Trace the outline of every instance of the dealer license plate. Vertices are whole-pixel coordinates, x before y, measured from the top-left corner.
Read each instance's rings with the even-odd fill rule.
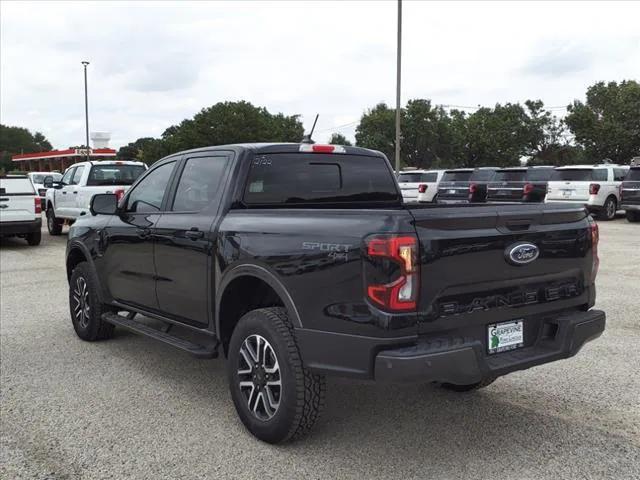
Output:
[[[448,194],[456,194],[457,192],[458,191],[454,189],[450,189],[449,191],[448,189]]]
[[[524,335],[523,320],[515,320],[517,321],[512,321],[488,325],[488,352],[491,354],[507,351],[519,348],[524,345]]]

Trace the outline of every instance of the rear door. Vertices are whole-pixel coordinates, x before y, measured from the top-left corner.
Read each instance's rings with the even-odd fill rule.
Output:
[[[607,182],[608,178],[608,173],[606,168],[562,168],[556,170],[548,186],[547,200],[574,202],[585,203],[589,201],[590,195],[589,191],[591,183],[603,182]]]
[[[211,319],[211,300],[214,296],[214,282],[212,276],[212,258],[215,252],[218,225],[220,217],[220,202],[230,167],[231,153],[223,152],[210,152],[185,156],[180,166],[180,173],[168,202],[168,207],[157,222],[155,234],[155,261],[157,277],[156,288],[160,311],[183,321],[205,327]]]
[[[35,206],[34,202],[35,196],[35,191],[33,185],[28,177],[0,177],[0,222],[9,222],[32,221],[35,219]]]

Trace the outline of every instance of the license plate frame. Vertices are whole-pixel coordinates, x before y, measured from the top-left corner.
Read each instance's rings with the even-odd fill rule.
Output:
[[[521,348],[524,346],[524,319],[516,319],[503,322],[495,323],[487,325],[487,350],[489,355],[492,355]]]

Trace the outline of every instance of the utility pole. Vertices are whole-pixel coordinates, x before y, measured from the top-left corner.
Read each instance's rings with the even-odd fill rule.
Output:
[[[83,61],[81,62],[84,67],[84,81],[85,103],[85,115],[86,137],[86,160],[89,161],[90,159],[89,130],[88,115],[88,100],[87,77],[87,67],[90,63],[87,61]]]
[[[397,73],[396,96],[395,140],[395,165],[396,173],[399,173],[400,169],[400,154],[401,132],[401,61],[402,17],[402,0],[398,0],[397,23]]]

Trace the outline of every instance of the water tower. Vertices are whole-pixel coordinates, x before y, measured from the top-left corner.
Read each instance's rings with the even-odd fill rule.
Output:
[[[92,132],[90,137],[93,145],[93,149],[109,148],[109,143],[111,136],[109,132]]]

